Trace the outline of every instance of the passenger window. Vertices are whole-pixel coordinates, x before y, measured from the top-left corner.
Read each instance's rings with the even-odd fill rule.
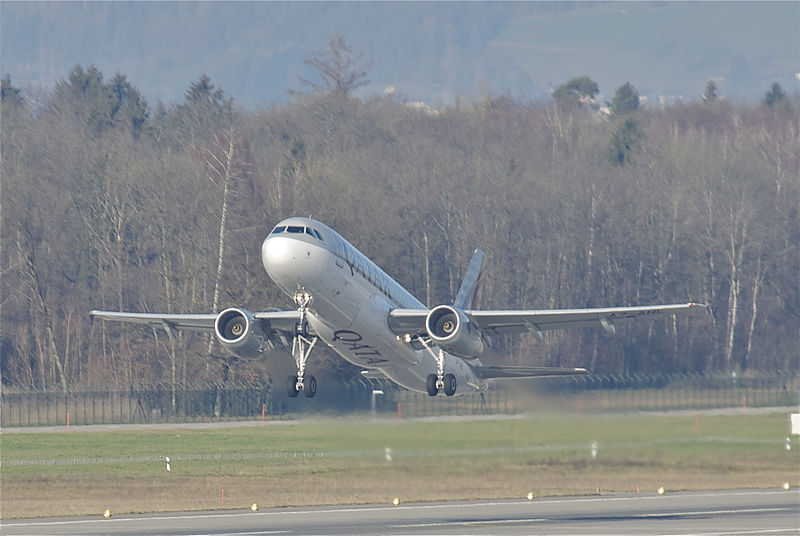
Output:
[[[305,232],[304,231],[304,227],[302,226],[288,226],[287,228],[287,232],[296,234]]]
[[[281,233],[287,228],[284,226],[277,226],[272,232],[271,234],[276,234]]]

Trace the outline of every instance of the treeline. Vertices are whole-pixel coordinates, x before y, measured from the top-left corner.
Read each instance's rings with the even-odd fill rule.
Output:
[[[797,108],[786,95],[757,104],[734,104],[716,96],[657,109],[639,106],[634,87],[620,88],[605,117],[590,104],[597,89],[578,79],[562,86],[553,102],[537,103],[501,96],[439,110],[410,106],[399,94],[358,98],[327,83],[270,110],[242,110],[205,75],[190,85],[182,103],[151,106],[123,74],[107,80],[97,69],[77,67],[33,109],[8,77],[2,83],[2,383],[35,386],[216,380],[222,376],[252,379],[264,373],[245,363],[229,363],[209,336],[91,322],[86,312],[92,308],[158,312],[206,312],[231,306],[292,308],[291,301],[273,286],[260,265],[260,243],[274,224],[288,215],[308,215],[330,224],[429,306],[452,301],[474,247],[485,249],[488,257],[482,308],[555,308],[699,301],[711,304],[714,318],[670,318],[620,326],[615,338],[593,329],[493,340],[497,362],[588,367],[599,373],[800,370],[800,137]],[[346,375],[354,372],[319,348],[310,365]]]

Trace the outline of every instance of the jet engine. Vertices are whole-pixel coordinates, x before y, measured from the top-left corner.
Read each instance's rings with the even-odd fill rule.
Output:
[[[444,350],[449,353],[465,359],[473,359],[479,357],[484,349],[484,342],[478,329],[469,319],[463,311],[454,307],[446,305],[440,305],[431,310],[426,319],[426,330],[433,341]]]
[[[215,321],[215,334],[224,349],[238,357],[251,360],[264,360],[275,346],[270,340],[268,334],[264,332],[260,323],[255,320],[253,313],[244,309],[230,308],[220,312]]]

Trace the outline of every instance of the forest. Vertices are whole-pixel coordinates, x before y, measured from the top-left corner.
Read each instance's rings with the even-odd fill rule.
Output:
[[[78,66],[45,94],[32,99],[6,76],[2,92],[2,215],[0,353],[3,385],[50,387],[260,378],[269,373],[226,356],[210,337],[188,332],[170,338],[161,330],[89,321],[89,309],[155,312],[211,312],[230,306],[293,308],[292,302],[273,286],[260,264],[260,243],[275,223],[291,215],[311,216],[330,225],[429,306],[452,301],[474,248],[488,253],[481,308],[571,308],[699,301],[710,305],[713,317],[652,319],[621,326],[612,338],[601,329],[549,332],[540,339],[526,335],[494,340],[491,361],[529,365],[584,366],[597,373],[800,371],[800,135],[797,99],[772,86],[759,103],[734,103],[717,94],[711,81],[701,99],[662,106],[641,104],[633,85],[620,86],[605,113],[593,99],[598,89],[587,76],[564,83],[546,103],[499,94],[440,108],[409,102],[398,93],[356,96],[367,72],[356,63],[338,62],[333,49],[310,57],[309,65],[319,70],[318,82],[304,81],[286,105],[247,111],[205,74],[189,84],[182,102],[152,105],[122,73],[109,78],[95,68]],[[359,372],[318,348],[309,364],[346,376]]]

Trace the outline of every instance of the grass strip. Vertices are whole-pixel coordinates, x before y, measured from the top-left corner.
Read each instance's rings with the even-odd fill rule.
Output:
[[[701,416],[635,415],[590,416],[580,415],[547,415],[518,419],[436,422],[343,419],[299,422],[280,426],[125,431],[4,434],[0,441],[2,518],[91,514],[110,508],[116,513],[247,507],[254,502],[264,506],[390,502],[394,496],[406,501],[523,497],[531,490],[539,496],[625,491],[687,490],[778,487],[785,482],[799,486],[800,448],[786,449],[788,418],[786,412],[766,415]],[[166,456],[170,456],[170,472],[166,468]]]

